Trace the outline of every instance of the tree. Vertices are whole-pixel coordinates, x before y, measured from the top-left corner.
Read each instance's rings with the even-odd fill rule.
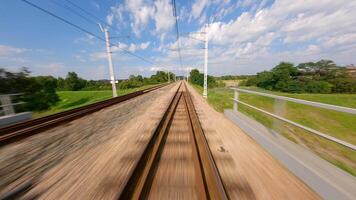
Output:
[[[334,78],[336,77],[338,72],[343,69],[335,64],[332,60],[323,60],[323,59],[319,61],[314,63],[315,62],[300,63],[297,67],[297,69],[301,71],[302,74],[312,76],[314,80],[325,80],[329,79]]]
[[[86,80],[79,78],[77,74],[74,72],[68,72],[68,73],[65,80],[65,86],[66,90],[75,91],[80,90],[85,87],[86,83]]]
[[[319,93],[328,93],[332,92],[345,93],[356,93],[356,80],[347,73],[346,68],[337,66],[332,60],[321,60],[317,62],[311,62],[301,63],[296,67],[291,63],[282,62],[271,70],[257,73],[256,77],[249,78],[246,83],[247,86],[255,85],[262,88],[270,90],[276,90],[285,92],[302,93],[300,92]]]
[[[60,77],[57,79],[57,90],[65,90],[66,88],[65,81],[66,80]]]
[[[24,67],[20,72],[16,73],[8,72],[4,69],[0,69],[0,93],[4,94],[15,93],[23,93],[23,95],[16,97],[15,101],[24,101],[25,104],[16,107],[16,111],[32,110],[43,110],[47,109],[52,105],[59,101],[59,97],[56,93],[57,81],[54,77],[50,76],[31,77],[29,76],[30,72]]]
[[[168,81],[168,74],[166,72],[162,71],[157,71],[156,74],[151,76],[152,81],[151,79],[151,81],[154,83],[163,83]],[[170,72],[170,79],[171,81],[175,79],[174,78],[175,74]]]
[[[193,69],[190,73],[190,77],[189,79],[192,83],[203,87],[204,83],[204,74],[199,72],[199,70],[197,69]],[[209,88],[211,88],[219,86],[218,82],[215,79],[215,78],[209,75],[207,77],[207,83]]]
[[[192,83],[198,85],[203,86],[204,82],[204,75],[201,73],[200,73],[198,69],[195,69],[191,70],[190,74],[189,79]]]
[[[288,84],[291,83],[291,82],[298,73],[298,71],[294,66],[292,63],[282,62],[281,63],[272,69],[272,80],[270,80],[274,83],[273,88],[273,89],[278,90],[282,90],[288,87]]]

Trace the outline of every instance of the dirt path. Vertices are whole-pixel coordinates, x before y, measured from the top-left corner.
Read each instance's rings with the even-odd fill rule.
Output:
[[[283,200],[288,199],[321,199],[313,191],[279,163],[269,154],[264,150],[253,140],[249,137],[238,127],[227,119],[223,114],[219,113],[209,106],[205,99],[191,87],[189,87],[197,113],[203,128],[213,155],[228,193],[231,199],[259,199],[263,200],[270,199],[279,199]]]

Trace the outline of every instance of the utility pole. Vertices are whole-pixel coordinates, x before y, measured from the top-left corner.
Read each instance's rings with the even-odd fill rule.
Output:
[[[109,65],[110,78],[112,86],[113,97],[117,97],[116,83],[119,82],[115,80],[115,77],[113,69],[112,57],[112,53],[110,49],[110,42],[109,33],[107,29],[102,27],[101,24],[98,24],[102,32],[104,32],[105,35],[106,45],[107,56]]]
[[[188,83],[189,81],[189,67],[187,67],[187,74],[186,77],[187,75],[186,79]]]
[[[170,81],[170,73],[171,72],[167,71],[168,79],[168,84]]]
[[[206,24],[205,31],[205,57],[204,61],[205,59],[204,66],[204,86],[203,97],[206,98],[207,98],[207,76],[208,60],[208,24]]]

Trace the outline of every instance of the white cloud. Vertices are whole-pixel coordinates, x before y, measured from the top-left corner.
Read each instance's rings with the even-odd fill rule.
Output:
[[[132,29],[136,36],[139,36],[141,31],[146,27],[149,20],[153,16],[155,11],[154,7],[149,5],[142,0],[126,0],[125,3],[125,7],[130,13],[130,15],[133,21],[131,24]]]
[[[138,50],[144,50],[148,48],[150,44],[150,42],[144,42],[146,43],[136,44],[131,43],[129,47],[128,48],[129,51],[134,52]]]
[[[320,52],[320,48],[316,45],[309,45],[306,51],[309,53],[313,54],[318,53]]]
[[[93,1],[91,1],[91,5],[93,6],[98,10],[100,10],[100,6],[97,2]]]
[[[37,65],[35,65],[35,70],[37,71],[41,71],[46,73],[47,74],[51,74],[60,75],[63,70],[64,70],[65,66],[63,63],[55,62],[57,63],[49,63]]]
[[[264,8],[259,10],[255,13],[251,12],[244,12],[233,21],[226,23],[219,22],[212,24],[210,29],[211,35],[211,39],[215,42],[221,44],[227,44],[233,42],[245,42],[253,40],[269,31],[273,30],[281,33],[280,36],[283,37],[285,42],[294,42],[303,41],[334,32],[340,32],[336,30],[342,30],[345,32],[356,31],[355,21],[356,15],[353,11],[356,7],[356,2],[348,1],[332,1],[328,0],[316,1],[309,1],[278,0],[269,8]]]
[[[172,7],[169,0],[159,0],[154,3],[155,5],[156,10],[154,16],[156,31],[156,32],[160,33],[169,31],[173,26],[175,22],[175,20],[172,13]]]
[[[74,55],[75,59],[81,62],[85,62],[88,60],[84,59],[81,55],[75,55],[75,57]]]
[[[151,67],[150,66],[149,71],[153,72],[158,71],[166,71],[167,69],[162,67],[158,67],[154,66],[155,67]]]
[[[140,50],[144,50],[148,48],[150,44],[149,40],[148,42],[144,42],[139,44],[133,44],[135,43],[128,44],[130,45],[120,42],[116,45],[115,46],[111,46],[111,50],[113,59],[118,58],[122,59],[124,57],[118,55],[118,53],[122,52],[123,50],[127,50],[131,52],[134,52]],[[89,57],[90,57],[92,61],[105,60],[107,59],[107,54],[105,49],[101,50],[103,51],[90,53]],[[76,58],[79,60],[81,59]],[[125,58],[126,60],[126,57]]]
[[[0,57],[5,57],[17,55],[25,52],[28,51],[28,50],[24,48],[20,48],[12,47],[13,46],[1,45],[0,43]]]
[[[106,18],[107,23],[111,26],[113,24],[114,16],[113,14],[109,14]]]
[[[85,36],[75,39],[74,42],[76,44],[82,43],[87,44],[91,44],[91,45],[95,43],[96,39],[95,40],[94,36],[87,34],[85,34]]]
[[[106,18],[107,22],[109,25],[113,25],[115,19],[118,23],[122,23],[124,22],[124,18],[123,14],[125,10],[124,6],[120,4],[121,5],[116,6],[112,6],[110,9],[110,13],[108,14]]]
[[[269,66],[283,60],[297,61],[302,60],[324,58],[337,59],[335,52],[349,52],[356,48],[356,11],[356,1],[342,0],[335,1],[331,0],[306,0],[302,1],[288,0],[276,0],[270,4],[265,0],[254,1],[250,0],[233,1],[221,0],[195,0],[189,12],[184,5],[180,8],[179,21],[185,21],[195,19],[200,25],[206,21],[206,12],[207,8],[218,11],[217,15],[220,19],[240,8],[243,12],[233,20],[227,21],[217,21],[209,26],[209,52],[211,63],[227,63],[225,68],[231,67],[233,71],[234,66],[246,66],[250,69],[257,69],[262,66]],[[154,58],[157,62],[168,64],[176,63],[177,67],[178,56],[177,52],[168,50],[177,48],[176,42],[164,43],[171,38],[169,32],[174,27],[174,21],[169,0],[157,0],[152,3],[142,0],[126,1],[124,7],[132,20],[132,28],[137,36],[143,31],[151,20],[155,25],[154,30],[149,32],[157,35],[159,46],[153,49],[165,55]],[[183,62],[188,65],[196,63],[200,66],[202,62],[203,51],[201,42],[185,38],[181,38]],[[131,51],[136,51],[143,48],[142,44],[131,44],[125,47]],[[203,28],[198,28],[197,32],[204,30]],[[353,61],[349,57],[346,61]]]
[[[356,42],[356,33],[345,33],[345,34],[334,36],[329,36],[321,39],[326,42],[323,43],[323,45],[327,48],[329,48],[337,46],[344,45],[355,44]]]
[[[192,6],[192,16],[194,19],[198,19],[201,15],[204,9],[208,4],[208,0],[196,0]]]
[[[103,51],[104,52],[99,52],[91,53],[90,56],[91,60],[94,61],[105,59],[107,59],[107,54]]]
[[[150,44],[149,40],[148,42],[142,43],[140,44],[140,48],[143,50],[148,48]]]
[[[117,5],[112,7],[107,17],[107,23],[111,25],[116,22],[123,24],[125,23],[124,17],[125,17],[124,13],[126,12],[132,22],[130,24],[132,30],[137,37],[139,37],[142,31],[146,29],[149,22],[153,20],[155,27],[155,33],[165,34],[167,32],[171,30],[174,25],[175,21],[172,12],[172,8],[170,0],[158,0],[151,4],[143,0],[126,0],[124,4]]]
[[[215,60],[212,62],[229,62],[242,66],[241,59],[245,62],[255,66],[259,63],[256,59],[265,61],[265,65],[283,60],[298,61],[305,61],[309,59],[317,59],[324,58],[337,59],[341,56],[335,55],[342,52],[356,50],[356,11],[356,1],[352,1],[342,0],[338,1],[326,0],[315,1],[311,0],[302,1],[284,0],[277,0],[269,7],[264,9],[264,5],[259,7],[255,12],[251,10],[244,12],[234,20],[227,22],[217,22],[210,25],[209,32],[210,42],[215,49],[218,45],[224,48],[224,52],[216,54],[212,53],[210,59]],[[287,45],[292,42],[297,48],[289,50],[280,47],[277,51],[271,52],[271,46],[274,41],[278,41],[283,45]],[[353,59],[348,58],[343,62],[349,62]],[[246,3],[239,6],[252,6]]]

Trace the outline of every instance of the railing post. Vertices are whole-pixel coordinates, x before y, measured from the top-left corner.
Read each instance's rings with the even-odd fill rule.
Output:
[[[233,109],[236,113],[238,110],[238,102],[234,101],[233,104]],[[239,100],[238,97],[239,99],[239,95],[237,90],[234,90],[234,100]]]
[[[274,99],[273,112],[274,114],[279,116],[284,117],[285,113],[286,105],[286,101],[279,99]],[[279,119],[273,118],[273,129],[275,130],[279,130],[282,126],[283,124]]]
[[[3,111],[5,115],[11,115],[15,113],[12,103],[10,95],[0,95],[0,101],[2,105],[6,105],[4,106],[3,107]]]

